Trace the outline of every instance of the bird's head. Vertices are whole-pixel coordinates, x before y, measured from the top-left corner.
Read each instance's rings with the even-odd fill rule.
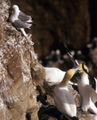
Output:
[[[13,5],[12,8],[14,11],[19,11],[19,9],[18,5]]]
[[[83,63],[79,65],[79,71],[80,73],[84,73],[88,74],[89,72],[89,70],[87,66]]]
[[[66,73],[62,82],[63,85],[67,86],[69,82],[76,73],[78,69],[76,68],[71,68],[73,69],[69,69]]]

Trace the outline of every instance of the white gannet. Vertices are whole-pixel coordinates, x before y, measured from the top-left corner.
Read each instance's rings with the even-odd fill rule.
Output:
[[[27,35],[24,29],[26,28],[31,29],[29,28],[33,25],[28,22],[33,22],[31,16],[26,15],[26,14],[19,10],[19,9],[18,5],[13,5],[12,9],[13,9],[11,16],[10,16],[9,20],[16,29],[21,30],[22,34],[26,37],[27,37]]]
[[[60,68],[52,67],[44,67],[45,71],[45,82],[50,86],[56,85],[60,83],[60,81],[61,83],[63,79],[66,73],[66,72],[59,69]],[[77,85],[77,84],[70,81],[69,80],[69,84],[73,85]]]
[[[68,88],[68,84],[71,79],[76,72],[77,70],[77,68],[73,68],[75,69],[71,69],[67,71],[62,82],[55,86],[53,95],[55,103],[56,106],[58,110],[62,113],[64,114],[62,115],[68,115],[70,117],[76,117],[77,115],[77,110],[76,103],[75,102],[72,94]]]
[[[49,83],[47,84],[51,86],[54,85],[59,84],[63,79],[65,75],[66,72],[54,67],[44,67],[45,71],[45,82]]]
[[[79,67],[79,73],[80,77],[78,81],[78,87],[81,98],[81,107],[84,112],[87,112],[89,110],[95,114],[97,114],[97,109],[95,105],[95,103],[97,100],[97,94],[95,90],[93,89],[89,83],[88,72],[89,72],[88,67],[84,64],[80,64]]]

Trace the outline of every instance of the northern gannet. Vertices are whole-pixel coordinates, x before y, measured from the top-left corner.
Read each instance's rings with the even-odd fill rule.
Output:
[[[76,72],[77,70],[77,68],[73,68],[75,69],[71,69],[67,71],[62,82],[55,86],[53,95],[55,103],[56,106],[58,110],[62,113],[64,114],[62,115],[68,115],[70,117],[76,117],[77,115],[77,110],[76,103],[75,102],[72,94],[68,88],[68,84],[71,79]]]
[[[59,69],[60,68],[52,67],[44,67],[45,73],[45,82],[50,86],[56,85],[62,82],[63,79],[66,73],[66,72]],[[74,83],[70,81],[69,80],[69,84],[76,85],[76,83]]]
[[[88,67],[84,64],[80,64],[79,67],[79,72],[78,72],[80,76],[80,77],[78,81],[78,87],[81,98],[81,107],[84,112],[87,112],[89,110],[95,114],[97,114],[97,109],[95,105],[95,103],[97,100],[97,94],[95,90],[93,89],[89,83],[88,73],[89,71]]]
[[[64,77],[66,72],[54,67],[44,67],[45,71],[45,82],[49,83],[47,84],[51,86],[58,84],[62,81]]]
[[[33,25],[28,22],[33,22],[31,16],[26,15],[26,14],[19,10],[19,9],[18,5],[13,5],[12,9],[13,9],[12,13],[9,19],[9,20],[13,25],[16,29],[21,30],[22,34],[26,37],[27,37],[27,35],[24,29],[26,28],[31,29],[29,28]]]

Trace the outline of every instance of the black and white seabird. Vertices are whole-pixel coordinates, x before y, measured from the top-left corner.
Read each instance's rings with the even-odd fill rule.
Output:
[[[88,73],[89,75],[89,70],[87,66],[83,64],[80,64],[79,67],[79,71],[80,79],[78,81],[78,86],[79,92],[81,96],[81,107],[84,112],[87,112],[88,110],[97,115],[97,108],[95,104],[97,101],[97,95],[96,91],[92,88],[89,82]]]
[[[19,10],[19,7],[17,5],[13,5],[12,9],[13,9],[12,13],[9,19],[9,20],[13,25],[16,29],[21,30],[22,34],[26,37],[28,36],[25,31],[24,29],[26,28],[30,29],[31,25],[32,26],[31,22],[33,22],[31,16],[26,15],[26,14]],[[30,23],[29,24],[29,22],[30,22]]]

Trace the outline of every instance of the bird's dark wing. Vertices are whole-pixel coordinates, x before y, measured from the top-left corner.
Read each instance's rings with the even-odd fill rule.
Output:
[[[27,15],[24,13],[20,11],[18,18],[22,21],[26,22],[27,21],[32,19],[31,16]]]
[[[22,28],[30,28],[32,25],[24,22],[20,20],[16,20],[13,22],[13,26],[17,28],[17,29]]]

